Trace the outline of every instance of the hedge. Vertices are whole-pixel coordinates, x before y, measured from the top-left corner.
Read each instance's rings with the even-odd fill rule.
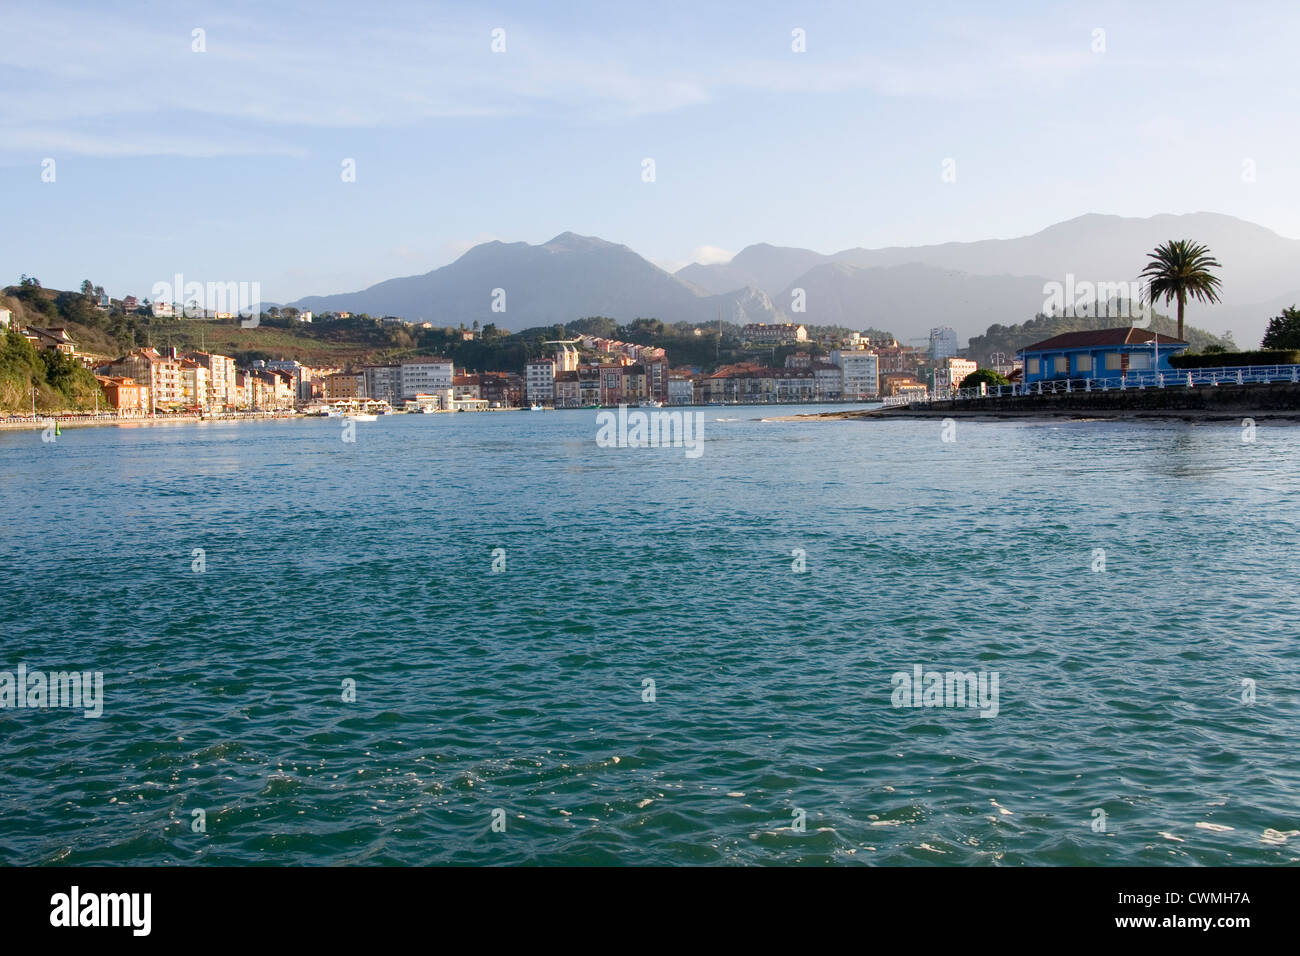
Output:
[[[1170,356],[1169,361],[1174,368],[1193,368],[1284,365],[1300,364],[1300,350],[1291,350],[1277,349],[1234,352],[1202,353],[1181,353]]]

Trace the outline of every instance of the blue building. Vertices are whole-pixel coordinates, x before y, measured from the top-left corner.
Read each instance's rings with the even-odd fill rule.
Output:
[[[1064,333],[1026,347],[1018,353],[1024,360],[1024,381],[1028,384],[1043,381],[1074,379],[1115,379],[1137,373],[1174,372],[1168,357],[1188,348],[1189,343],[1147,330],[1130,327]]]

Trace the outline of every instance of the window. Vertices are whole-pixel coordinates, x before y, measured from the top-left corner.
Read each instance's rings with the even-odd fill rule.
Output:
[[[1076,370],[1080,372],[1088,372],[1092,371],[1092,356],[1089,354],[1082,354],[1076,357]]]
[[[1130,370],[1144,370],[1152,367],[1150,354],[1138,352],[1130,353],[1129,360],[1129,366]]]
[[[1121,369],[1121,354],[1112,352],[1105,355],[1105,369],[1114,371]]]
[[[1054,358],[1054,363],[1053,367],[1054,373],[1063,374],[1068,374],[1068,357],[1064,356],[1058,356]]]
[[[1040,360],[1037,358],[1030,358],[1028,361],[1028,374],[1035,375],[1039,373],[1040,369]]]

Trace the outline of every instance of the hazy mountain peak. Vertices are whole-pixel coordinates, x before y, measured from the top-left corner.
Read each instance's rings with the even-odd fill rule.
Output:
[[[583,236],[571,231],[566,231],[556,236],[540,247],[554,251],[575,251],[628,249],[627,247],[604,240],[598,237]]]

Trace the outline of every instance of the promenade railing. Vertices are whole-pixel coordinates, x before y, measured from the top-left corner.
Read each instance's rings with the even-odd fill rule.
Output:
[[[882,400],[887,407],[917,403],[953,400],[960,401],[981,398],[993,398],[1119,390],[1212,387],[1223,385],[1263,384],[1281,382],[1300,383],[1300,365],[1274,365],[1270,366],[1231,366],[1187,369],[1130,371],[1122,375],[1076,379],[1055,379],[1026,383],[965,389],[940,389],[924,397],[904,396],[888,396]]]

